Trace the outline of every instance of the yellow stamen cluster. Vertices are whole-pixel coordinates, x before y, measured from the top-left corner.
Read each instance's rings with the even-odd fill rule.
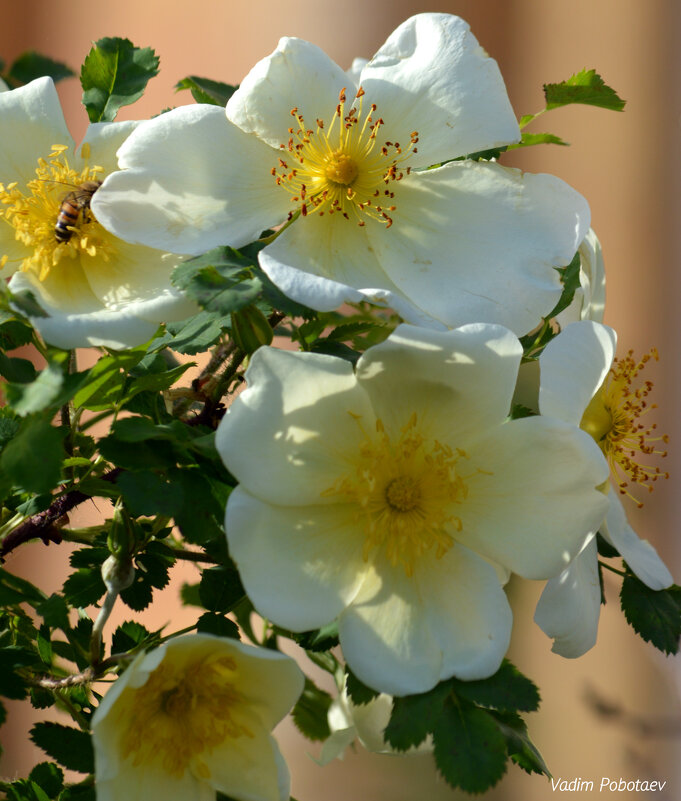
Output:
[[[85,182],[101,180],[103,169],[97,166],[85,167],[78,171],[70,166],[66,154],[69,148],[63,145],[53,145],[49,159],[39,158],[35,178],[28,182],[23,190],[16,181],[5,185],[0,182],[0,218],[15,228],[15,239],[27,247],[27,255],[22,259],[21,270],[35,272],[39,280],[43,281],[62,259],[71,259],[81,256],[110,258],[111,238],[107,236],[88,208],[79,214],[79,221],[68,241],[60,242],[55,235],[55,227],[64,198]],[[81,150],[85,160],[89,159],[89,149],[86,143]],[[8,260],[4,255],[1,266]]]
[[[367,436],[354,456],[351,472],[322,494],[326,497],[338,496],[357,505],[357,521],[363,525],[365,533],[363,557],[366,562],[375,549],[383,548],[391,565],[403,567],[407,576],[413,575],[416,562],[434,547],[436,559],[441,557],[455,544],[451,531],[461,531],[463,525],[452,508],[467,498],[468,489],[463,476],[457,472],[457,463],[468,456],[463,450],[453,449],[435,440],[427,440],[420,429],[415,413],[394,439],[390,437],[381,421],[377,421],[375,434]],[[355,419],[361,428],[361,418]]]
[[[327,129],[322,119],[316,119],[316,129],[307,128],[297,108],[290,110],[297,126],[290,127],[288,142],[279,146],[289,155],[279,159],[279,168],[271,168],[276,183],[289,191],[295,204],[303,216],[315,213],[320,215],[337,213],[349,220],[351,214],[360,226],[365,226],[367,217],[377,220],[389,227],[394,223],[391,214],[395,211],[394,198],[394,184],[411,171],[409,167],[402,169],[399,165],[417,151],[418,132],[411,132],[409,144],[403,148],[398,142],[386,141],[381,145],[377,138],[384,121],[375,115],[377,107],[372,103],[366,115],[362,107],[364,92],[361,87],[354,98],[359,102],[346,111],[346,89],[342,90],[332,119]],[[289,220],[295,214],[291,210]]]
[[[253,737],[253,733],[242,723],[234,720],[234,710],[244,703],[242,697],[234,688],[236,665],[232,658],[223,656],[216,658],[200,658],[180,666],[165,661],[152,672],[144,685],[134,690],[125,690],[128,694],[124,705],[120,746],[123,758],[131,758],[134,766],[157,764],[171,776],[180,779],[189,767],[198,778],[210,779],[210,768],[201,758],[201,754],[208,754],[228,738]]]
[[[654,482],[661,478],[668,478],[669,474],[654,466],[642,463],[639,459],[653,455],[665,458],[668,451],[657,449],[657,443],[668,443],[668,436],[656,434],[657,424],[647,425],[640,420],[658,405],[648,403],[647,398],[653,387],[651,380],[635,385],[638,375],[652,357],[656,362],[659,358],[657,350],[653,349],[638,361],[633,358],[633,351],[629,351],[626,357],[615,360],[604,382],[592,399],[582,418],[581,427],[594,438],[607,458],[621,494],[630,496],[640,508],[642,503],[627,490],[631,481],[652,492]]]

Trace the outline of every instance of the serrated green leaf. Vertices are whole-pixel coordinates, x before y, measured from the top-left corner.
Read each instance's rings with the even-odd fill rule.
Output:
[[[42,625],[36,637],[36,646],[41,660],[46,666],[51,666],[52,662],[52,651],[50,639],[50,632],[48,626]]]
[[[20,420],[8,406],[0,407],[0,449],[15,436],[19,429],[20,425]]]
[[[37,376],[35,380],[30,383],[18,384],[9,384],[5,389],[8,402],[21,417],[48,408],[60,393],[64,382],[64,376],[61,366],[54,364],[49,364]]]
[[[235,568],[219,566],[203,570],[199,590],[199,596],[202,604],[208,611],[224,613],[230,612],[245,594],[238,572]]]
[[[150,636],[150,632],[141,624],[135,621],[126,621],[117,628],[112,637],[112,653],[124,653],[134,648],[142,643]]]
[[[606,85],[600,75],[594,70],[583,69],[562,83],[544,85],[544,92],[546,100],[546,109],[549,110],[574,103],[593,105],[602,108],[618,111],[624,110],[625,103],[612,88]]]
[[[154,351],[164,347],[168,347],[179,353],[191,355],[205,351],[219,340],[229,325],[229,317],[203,310],[197,314],[179,322],[166,324],[166,333],[161,337],[154,340],[150,346]]]
[[[146,348],[140,348],[135,349],[102,357],[88,372],[83,385],[74,396],[73,401],[76,408],[84,407],[90,410],[97,411],[103,410],[121,401],[123,388],[128,371],[141,361],[145,354]]]
[[[626,576],[623,581],[620,596],[621,607],[628,622],[643,639],[667,654],[676,654],[679,650],[679,640],[681,636],[681,587],[674,585],[670,588],[656,591],[649,588],[635,576]]]
[[[199,583],[191,584],[184,582],[180,591],[180,596],[182,604],[186,606],[195,606],[203,608],[200,598],[199,589]]]
[[[100,568],[81,568],[66,579],[62,591],[67,601],[71,606],[83,608],[97,603],[106,592],[106,588],[102,579]]]
[[[119,597],[131,608],[136,611],[140,611],[146,608],[151,601],[154,588],[161,589],[167,585],[169,579],[168,574],[169,566],[173,563],[172,559],[159,553],[154,553],[150,544],[146,552],[142,553],[135,557],[135,578],[132,585],[123,591]]]
[[[565,141],[555,134],[547,133],[529,133],[523,132],[521,142],[509,146],[508,150],[515,149],[543,144],[554,144],[562,146],[569,146],[569,143]]]
[[[538,708],[540,700],[538,689],[531,680],[518,671],[512,663],[504,659],[498,671],[492,676],[486,679],[471,681],[452,680],[452,688],[459,698],[464,698],[480,706],[490,707],[503,711],[533,711]]]
[[[315,341],[310,350],[316,353],[321,353],[341,358],[349,362],[354,366],[362,355],[348,346],[344,343],[327,339],[320,339]]]
[[[338,625],[336,620],[319,629],[292,635],[296,642],[307,651],[318,652],[327,651],[337,646],[339,642]]]
[[[63,772],[55,763],[43,762],[36,765],[31,771],[28,778],[43,789],[49,798],[55,798],[64,786],[64,776]]]
[[[496,784],[505,772],[507,759],[506,740],[492,716],[487,712],[466,702],[453,703],[448,701],[443,707],[442,712],[434,727],[433,737],[435,761],[439,772],[451,786],[475,794],[484,792]]]
[[[207,612],[200,616],[197,622],[197,631],[227,638],[238,639],[240,638],[238,626],[230,619],[223,615]]]
[[[58,628],[66,632],[70,628],[68,618],[69,610],[65,599],[59,594],[54,593],[35,607],[36,611],[39,616],[43,618],[45,624],[51,628]]]
[[[89,783],[85,783],[81,784],[67,786],[60,795],[58,801],[97,801],[95,788]]]
[[[43,76],[49,76],[56,82],[66,78],[75,76],[75,72],[65,64],[53,60],[34,51],[26,51],[15,60],[9,68],[7,75],[13,82],[23,85]]]
[[[30,667],[37,667],[39,670],[42,666],[35,652],[19,646],[0,647],[0,693],[5,697],[11,699],[24,699],[27,693],[27,687],[25,681],[17,672],[19,668]]]
[[[536,773],[545,775],[551,779],[550,773],[543,758],[529,736],[525,722],[517,715],[513,713],[500,713],[491,713],[496,720],[500,730],[506,739],[507,751],[513,762],[528,773]]]
[[[0,472],[4,471],[13,481],[15,485],[29,492],[40,494],[49,492],[59,483],[63,453],[62,444],[66,431],[51,425],[50,420],[43,418],[26,418],[15,436],[5,447],[0,455]]]
[[[190,90],[193,97],[196,102],[225,106],[227,102],[237,89],[239,87],[196,76],[189,76],[175,84],[175,91]]]
[[[451,693],[451,681],[446,681],[439,684],[429,692],[417,695],[394,698],[391,716],[384,733],[385,741],[398,751],[405,751],[422,743],[430,733],[434,731],[437,722],[442,714],[445,700]]]
[[[90,773],[94,771],[94,759],[90,734],[77,729],[52,722],[42,722],[37,724],[31,729],[30,736],[31,740],[57,762],[68,769],[83,773]]]
[[[328,722],[327,715],[332,702],[330,694],[316,686],[310,679],[306,678],[303,692],[292,711],[292,718],[297,728],[310,741],[322,741],[327,739],[331,734]]]
[[[346,688],[348,695],[353,703],[358,706],[367,704],[378,696],[379,692],[368,687],[357,678],[350,668],[346,666]]]
[[[88,54],[82,66],[80,78],[83,90],[83,103],[86,108],[91,122],[109,122],[114,120],[119,109],[136,101],[143,93],[149,80],[158,73],[159,60],[152,49],[135,47],[129,40],[115,37],[99,39]]]
[[[12,314],[0,311],[0,350],[7,352],[28,344],[32,341],[33,331],[32,327],[15,318]]]
[[[31,687],[29,695],[31,706],[36,709],[45,709],[55,705],[56,700],[53,692],[44,688],[38,687]]]

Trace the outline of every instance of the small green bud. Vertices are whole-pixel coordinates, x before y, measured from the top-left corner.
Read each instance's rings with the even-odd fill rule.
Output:
[[[231,321],[232,337],[237,346],[243,351],[250,355],[263,345],[269,345],[273,338],[273,331],[266,317],[254,306],[249,306],[231,314]]]

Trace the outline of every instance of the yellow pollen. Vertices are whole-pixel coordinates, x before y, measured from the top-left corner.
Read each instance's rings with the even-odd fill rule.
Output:
[[[322,119],[315,120],[315,128],[307,128],[298,108],[290,110],[296,124],[288,129],[289,141],[279,146],[283,152],[278,165],[271,170],[277,184],[288,191],[296,208],[289,213],[290,220],[297,210],[304,216],[311,214],[339,214],[348,219],[352,218],[362,227],[370,218],[390,227],[393,222],[395,184],[409,174],[411,168],[401,166],[417,150],[418,132],[409,134],[409,144],[403,148],[398,142],[379,142],[378,135],[385,121],[376,115],[377,107],[373,103],[365,110],[363,101],[364,91],[360,88],[355,96],[356,104],[346,109],[346,89],[341,90],[335,111],[328,128]]]
[[[376,550],[383,549],[388,560],[393,567],[401,565],[407,576],[413,575],[416,564],[429,553],[439,559],[453,546],[455,533],[462,530],[462,521],[456,514],[456,507],[464,502],[468,494],[468,481],[479,469],[464,476],[459,470],[460,460],[469,458],[465,452],[426,438],[414,413],[405,426],[394,437],[389,434],[379,419],[374,433],[367,433],[362,427],[361,418],[351,415],[362,431],[364,438],[357,452],[350,456],[351,470],[322,494],[325,498],[338,496],[355,505],[357,522],[362,526],[365,534],[363,557],[366,562]]]
[[[358,168],[356,163],[351,157],[339,150],[337,150],[330,155],[327,160],[326,175],[329,181],[333,183],[345,185],[351,185],[358,175]]]
[[[235,688],[236,666],[233,659],[224,656],[218,658],[202,657],[181,665],[173,664],[167,659],[151,673],[146,683],[137,689],[126,689],[122,698],[120,718],[121,730],[119,742],[123,758],[130,758],[134,767],[157,765],[174,778],[180,779],[188,769],[198,778],[205,779],[210,778],[210,769],[202,758],[229,739],[254,736],[248,727],[237,721],[234,714],[245,702]]]
[[[659,358],[657,350],[653,349],[638,361],[633,358],[633,351],[629,351],[626,357],[619,359],[615,358],[609,373],[584,412],[580,425],[599,445],[610,465],[612,473],[621,494],[629,496],[640,507],[644,505],[628,490],[630,483],[637,484],[652,493],[654,482],[661,478],[669,478],[669,474],[656,466],[642,463],[642,459],[652,455],[665,458],[668,451],[657,448],[658,443],[668,443],[668,436],[656,434],[657,424],[647,425],[640,420],[658,405],[648,403],[647,398],[653,387],[652,381],[636,382],[638,375],[652,357],[657,362]]]
[[[35,177],[21,189],[18,183],[0,184],[0,221],[10,225],[15,229],[15,239],[26,246],[26,254],[21,260],[20,270],[34,272],[40,281],[44,281],[52,270],[64,259],[97,256],[108,261],[112,252],[112,239],[96,221],[89,207],[89,196],[82,202],[83,192],[79,188],[88,182],[101,182],[103,167],[84,167],[78,171],[70,166],[66,155],[69,148],[64,145],[53,145],[48,159],[38,158]],[[62,209],[74,195],[79,202],[71,212],[77,215],[73,226],[70,219],[64,217],[65,231],[70,232],[68,241],[59,241],[55,233],[55,228]],[[82,149],[83,158],[89,158],[89,149],[85,144]],[[0,254],[0,261],[7,261],[7,257]]]

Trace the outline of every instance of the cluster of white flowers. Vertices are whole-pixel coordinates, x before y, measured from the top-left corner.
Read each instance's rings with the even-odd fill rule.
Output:
[[[329,355],[260,348],[249,363],[246,390],[234,400],[217,433],[217,449],[239,484],[229,498],[225,519],[229,550],[257,612],[280,626],[299,633],[337,621],[343,656],[357,677],[382,694],[424,693],[445,678],[482,679],[495,674],[508,648],[513,616],[503,588],[511,574],[548,581],[535,618],[563,656],[579,656],[594,644],[600,604],[596,533],[600,531],[647,586],[663,589],[673,580],[652,547],[634,534],[608,476],[623,490],[627,481],[645,485],[655,476],[629,454],[654,448],[639,425],[633,380],[642,366],[628,357],[614,364],[615,333],[602,324],[605,278],[586,200],[561,180],[464,157],[519,141],[520,133],[498,69],[459,17],[421,13],[402,24],[371,59],[345,72],[313,44],[287,37],[247,75],[225,108],[200,104],[177,108],[146,122],[91,124],[81,147],[75,150],[49,78],[0,94],[0,256],[12,290],[32,289],[49,316],[33,320],[45,340],[62,348],[90,345],[124,348],[147,341],[161,322],[188,317],[195,309],[170,283],[170,270],[184,257],[219,245],[244,246],[273,226],[279,233],[259,254],[260,266],[286,295],[320,312],[361,300],[392,308],[405,320],[383,344],[368,349],[356,365]],[[228,641],[199,635],[169,643],[137,659],[105,697],[94,719],[98,798],[209,798],[216,789],[239,799],[288,799],[288,776],[269,730],[289,709],[302,689],[302,676],[290,659]],[[568,265],[580,249],[582,288],[558,322],[564,329],[541,355],[537,415],[509,419],[523,350],[519,338],[541,324],[562,294],[558,268]],[[65,213],[65,184],[78,220],[56,237],[56,220]],[[344,744],[355,731],[351,720],[339,739]],[[380,731],[365,739],[384,750]]]

